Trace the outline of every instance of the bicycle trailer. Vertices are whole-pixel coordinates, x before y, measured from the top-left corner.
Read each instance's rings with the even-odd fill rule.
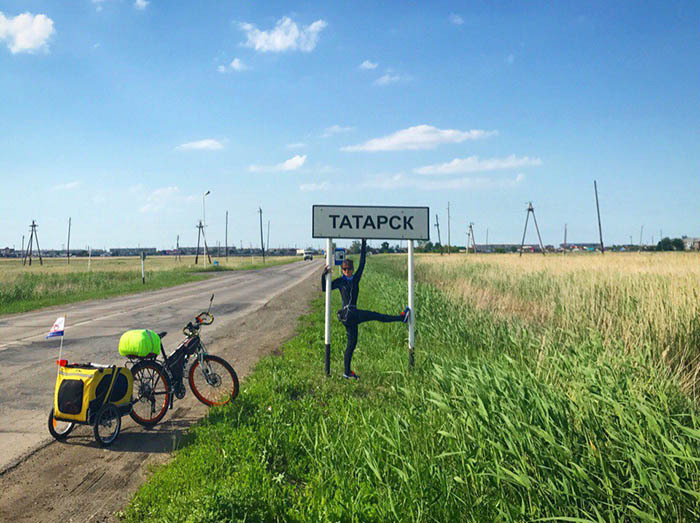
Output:
[[[68,364],[59,368],[54,399],[54,415],[58,419],[80,423],[93,424],[95,414],[105,402],[107,392],[111,389],[108,401],[116,405],[122,414],[129,413],[133,384],[133,377],[131,372],[127,367],[103,366],[88,363],[86,364]]]
[[[98,442],[103,445],[110,445],[118,436],[121,424],[121,417],[131,411],[132,402],[133,377],[130,369],[125,367],[100,365],[91,363],[79,364],[69,364],[64,360],[60,360],[58,374],[55,388],[53,409],[49,415],[49,432],[58,440],[64,439],[76,424],[92,425]]]

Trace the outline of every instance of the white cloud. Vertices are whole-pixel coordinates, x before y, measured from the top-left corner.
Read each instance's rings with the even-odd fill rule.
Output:
[[[497,179],[486,177],[465,177],[448,180],[429,180],[424,178],[408,176],[402,173],[380,176],[366,180],[359,185],[364,188],[373,189],[395,190],[402,188],[408,188],[426,191],[437,190],[480,190],[516,187],[524,181],[525,175],[521,173],[512,178],[506,179]]]
[[[53,188],[55,190],[71,190],[76,188],[80,186],[80,182],[76,181],[72,181],[74,182],[67,182],[69,183],[55,185]]]
[[[103,8],[101,4],[105,2],[105,0],[92,0],[92,3],[96,6],[96,10],[99,12],[102,11]]]
[[[179,198],[179,188],[176,186],[161,188],[155,190],[146,197],[146,202],[140,209],[141,213],[157,212],[164,208],[172,205]]]
[[[266,166],[264,165],[249,165],[249,172],[274,172],[291,171],[296,170],[303,166],[307,158],[306,155],[297,155],[279,164]]]
[[[300,185],[299,189],[303,192],[326,191],[331,189],[331,184],[328,182],[323,182],[319,183],[312,183],[304,184]]]
[[[224,73],[232,71],[241,72],[249,68],[238,58],[234,58],[228,66],[220,65],[216,68],[220,73]]]
[[[24,52],[32,53],[42,50],[48,50],[48,40],[55,33],[53,20],[42,14],[34,15],[28,12],[23,13],[14,17],[8,18],[0,11],[0,41],[5,40],[12,54]]]
[[[285,16],[277,22],[274,28],[268,31],[261,31],[252,24],[248,23],[243,23],[238,26],[246,33],[247,40],[243,45],[261,52],[279,52],[299,50],[307,53],[314,49],[318,41],[320,32],[328,25],[324,20],[317,20],[310,25],[299,28],[295,22]]]
[[[379,63],[375,63],[368,60],[365,60],[359,67],[360,69],[371,70],[376,69]]]
[[[218,150],[223,149],[223,144],[215,139],[205,139],[197,141],[182,144],[176,147],[176,149],[181,150]]]
[[[327,128],[326,128],[321,136],[323,138],[327,138],[337,134],[345,133],[354,130],[354,127],[348,126],[344,127],[336,124],[332,126]]]
[[[449,21],[453,24],[458,26],[463,24],[464,22],[463,18],[459,15],[454,13],[449,15]]]
[[[467,140],[482,139],[497,134],[497,131],[474,130],[462,131],[449,129],[443,130],[427,125],[419,125],[398,131],[390,135],[370,140],[362,144],[342,147],[342,151],[368,151],[372,152],[379,151],[418,150],[432,149],[442,144],[453,143],[460,143]]]
[[[234,58],[230,64],[231,69],[238,72],[245,70],[248,67],[238,58]]]
[[[514,155],[510,155],[504,158],[499,158],[481,159],[477,156],[472,156],[465,158],[456,158],[451,161],[446,163],[429,165],[417,168],[413,170],[416,174],[431,175],[443,175],[490,171],[496,170],[509,169],[531,166],[538,166],[543,163],[539,158],[521,157],[517,157]]]
[[[387,72],[379,78],[374,82],[376,85],[383,86],[400,81],[402,78],[400,75],[389,72]]]
[[[147,0],[135,0],[134,4],[133,4],[136,9],[141,10],[145,10],[147,6],[151,3]]]
[[[308,145],[305,143],[301,142],[297,142],[295,143],[291,143],[286,145],[286,148],[289,149],[295,149],[304,148]]]

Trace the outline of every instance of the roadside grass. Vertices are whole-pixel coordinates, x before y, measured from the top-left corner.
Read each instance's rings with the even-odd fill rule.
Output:
[[[270,258],[263,265],[260,258],[254,263],[248,258],[227,263],[223,259],[219,265],[195,265],[187,260],[177,264],[174,259],[160,260],[147,258],[146,267],[153,267],[146,271],[146,284],[142,283],[140,260],[126,258],[112,259],[98,259],[92,262],[88,271],[87,260],[73,261],[68,265],[65,260],[53,260],[43,266],[22,267],[21,260],[4,261],[0,263],[0,314],[22,313],[44,307],[93,299],[98,299],[154,290],[209,278],[215,273],[233,270],[250,270],[290,263],[299,259],[294,257]]]
[[[406,327],[402,324],[363,324],[353,364],[363,380],[352,384],[340,378],[345,331],[334,321],[332,337],[332,378],[323,376],[323,310],[321,297],[301,323],[296,337],[285,345],[283,355],[265,357],[246,380],[239,398],[230,406],[215,409],[191,431],[191,442],[179,450],[171,464],[157,469],[121,515],[126,521],[443,521],[546,520],[569,521],[694,521],[700,519],[700,420],[696,407],[650,348],[616,353],[605,348],[599,334],[555,338],[551,331],[518,318],[504,318],[452,300],[429,284],[417,285],[417,345],[415,370],[407,370]],[[406,298],[404,260],[373,257],[363,278],[360,307],[386,312],[402,310]]]

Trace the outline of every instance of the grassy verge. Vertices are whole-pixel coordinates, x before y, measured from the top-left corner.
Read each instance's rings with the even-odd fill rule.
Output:
[[[189,266],[146,271],[146,285],[142,283],[141,270],[100,270],[98,263],[94,264],[98,267],[95,271],[58,272],[50,268],[45,271],[35,269],[14,273],[11,277],[7,276],[0,288],[0,314],[20,313],[45,307],[93,299],[98,299],[133,293],[144,292],[209,278],[212,274],[233,270],[247,270],[258,269],[294,262],[295,258],[272,259],[264,263],[251,263],[232,266],[223,265],[203,267]],[[68,267],[62,266],[62,271]]]
[[[283,356],[265,357],[246,381],[238,401],[226,408],[216,409],[192,431],[190,442],[140,490],[122,516],[128,521],[275,521],[401,521],[510,520],[615,521],[619,520],[688,521],[700,519],[700,418],[694,405],[649,351],[609,353],[594,332],[583,339],[554,340],[549,333],[518,320],[507,320],[467,306],[457,305],[430,285],[417,286],[417,361],[415,371],[407,372],[406,329],[403,324],[364,324],[354,364],[363,381],[351,384],[339,378],[345,336],[336,322],[333,334],[333,378],[323,377],[323,319],[321,299],[302,323],[297,337],[286,345]],[[363,279],[361,307],[388,312],[400,310],[405,300],[405,274],[397,261],[373,258]]]

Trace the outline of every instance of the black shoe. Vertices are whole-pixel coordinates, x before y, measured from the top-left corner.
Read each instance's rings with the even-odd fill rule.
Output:
[[[348,379],[348,380],[353,379],[357,381],[359,381],[359,377],[355,372],[351,371],[349,375],[347,374],[343,374],[343,378]]]
[[[412,310],[408,307],[406,307],[404,311],[401,314],[404,323],[408,323],[410,319],[411,311]]]

